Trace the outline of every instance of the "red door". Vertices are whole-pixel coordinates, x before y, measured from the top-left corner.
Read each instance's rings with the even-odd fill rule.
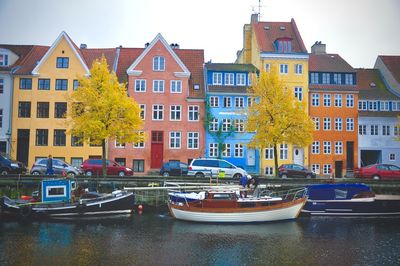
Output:
[[[161,168],[163,160],[163,132],[161,131],[152,131],[151,138],[151,160],[150,167],[153,168]]]

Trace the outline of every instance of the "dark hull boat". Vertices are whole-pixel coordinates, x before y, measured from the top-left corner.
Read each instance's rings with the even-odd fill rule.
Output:
[[[322,184],[320,185],[311,185],[307,187],[307,194],[308,198],[306,203],[302,210],[303,214],[322,216],[377,216],[400,215],[400,195],[375,195],[368,186],[361,184]]]

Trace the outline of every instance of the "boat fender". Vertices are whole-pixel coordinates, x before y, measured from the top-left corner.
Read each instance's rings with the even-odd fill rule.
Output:
[[[87,205],[82,203],[77,206],[77,210],[79,214],[83,214],[84,213],[87,206],[85,206]]]
[[[32,207],[29,205],[25,205],[21,207],[20,210],[20,215],[24,218],[29,217],[31,215],[32,211]]]

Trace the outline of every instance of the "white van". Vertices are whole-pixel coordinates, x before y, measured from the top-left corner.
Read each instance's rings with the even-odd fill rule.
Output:
[[[239,179],[243,176],[247,176],[249,174],[245,170],[236,166],[225,160],[219,159],[201,158],[199,159],[193,159],[189,166],[188,176],[194,176],[200,178],[213,176],[212,177],[222,176],[219,174],[223,171],[225,177]]]

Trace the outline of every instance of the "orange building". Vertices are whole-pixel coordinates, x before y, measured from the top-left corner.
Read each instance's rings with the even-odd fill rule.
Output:
[[[309,61],[309,114],[315,123],[315,129],[313,142],[309,150],[310,166],[315,173],[328,176],[332,174],[336,177],[342,177],[346,175],[350,175],[358,164],[358,112],[357,108],[358,98],[358,91],[356,85],[356,71],[342,58],[337,54],[327,54],[325,44],[317,42],[312,46]]]

